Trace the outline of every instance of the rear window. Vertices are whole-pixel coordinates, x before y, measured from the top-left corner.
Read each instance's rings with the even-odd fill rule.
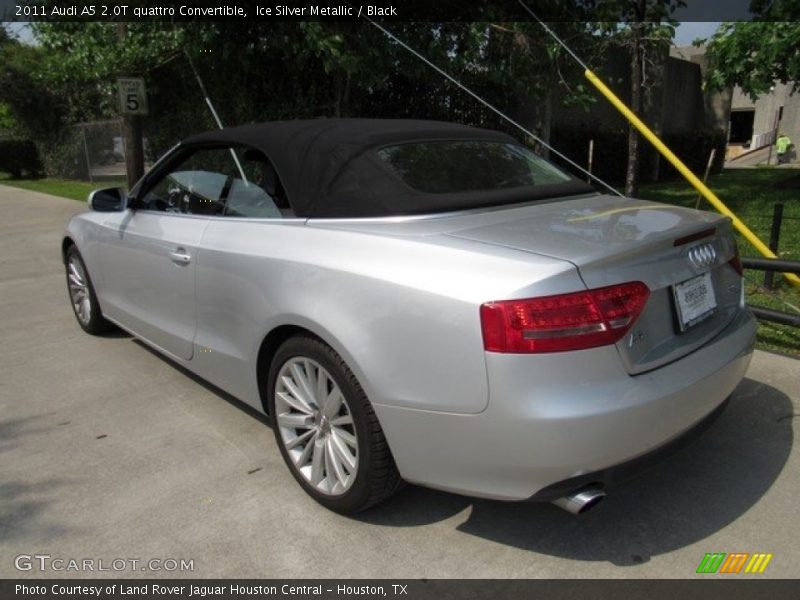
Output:
[[[383,147],[376,152],[392,173],[413,189],[421,192],[435,194],[497,190],[558,184],[570,181],[570,177],[523,146],[511,142],[463,141],[436,141],[408,143]]]

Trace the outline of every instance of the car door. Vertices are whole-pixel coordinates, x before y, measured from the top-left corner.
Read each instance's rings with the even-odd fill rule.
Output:
[[[101,257],[104,312],[123,326],[171,355],[184,360],[192,360],[194,338],[197,327],[195,304],[196,283],[195,278],[199,248],[210,216],[222,214],[227,185],[231,179],[232,157],[226,150],[202,149],[192,153],[177,165],[163,173],[139,192],[136,208],[114,216],[104,229]]]

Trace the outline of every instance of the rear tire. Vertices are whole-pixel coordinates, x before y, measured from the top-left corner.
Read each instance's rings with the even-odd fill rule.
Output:
[[[268,378],[268,410],[273,419],[273,431],[284,460],[297,481],[310,496],[328,509],[345,514],[357,513],[389,497],[401,488],[403,484],[380,425],[369,401],[353,373],[339,355],[331,348],[316,338],[304,335],[291,338],[280,346],[273,359]]]
[[[112,324],[103,317],[93,286],[84,262],[77,249],[74,245],[67,250],[65,259],[67,286],[72,308],[79,325],[84,331],[92,335],[98,335],[106,332],[113,328]]]

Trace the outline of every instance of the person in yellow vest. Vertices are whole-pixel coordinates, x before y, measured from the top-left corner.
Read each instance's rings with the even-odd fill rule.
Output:
[[[778,165],[790,162],[789,161],[789,151],[792,145],[793,145],[789,137],[783,133],[780,133],[777,138],[775,144],[776,148],[777,160]]]

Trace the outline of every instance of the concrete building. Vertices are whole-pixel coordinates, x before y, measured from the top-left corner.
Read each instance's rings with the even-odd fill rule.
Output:
[[[706,127],[725,129],[727,125],[727,112],[708,114],[702,87],[702,66],[665,53],[653,60],[661,65],[658,73],[649,75],[643,96],[643,117],[655,132],[662,134],[687,134]],[[596,102],[588,111],[580,107],[570,108],[559,107],[554,113],[554,125],[562,127],[589,128],[599,131],[627,130],[628,123],[609,102]],[[609,53],[603,66],[599,71],[602,77],[626,103],[630,103],[630,59],[625,51],[619,49]]]
[[[729,135],[729,146],[732,151],[735,146],[749,142],[749,151],[751,152],[774,143],[776,134],[782,132],[795,142],[800,142],[800,95],[791,93],[792,84],[775,83],[769,94],[763,95],[754,101],[738,87],[733,91]]]
[[[800,94],[792,94],[792,84],[776,83],[768,94],[764,94],[753,100],[737,86],[730,92],[706,94],[707,113],[711,102],[711,112],[717,113],[717,118],[724,120],[728,139],[726,158],[731,166],[776,163],[775,155],[770,149],[778,132],[786,133],[796,144],[800,143]],[[704,73],[707,66],[704,46],[696,47],[673,47],[670,51],[670,56],[699,64]],[[795,153],[792,157],[793,162],[797,160]]]
[[[712,146],[717,148],[715,166],[721,167],[724,142],[730,111],[730,96],[721,98],[704,93],[702,66],[698,62],[671,55],[665,47],[660,54],[650,57],[651,68],[645,79],[641,114],[644,120],[693,171],[702,172],[706,166]],[[551,139],[557,147],[582,164],[588,164],[588,148],[591,141],[595,160],[592,167],[597,175],[613,181],[622,181],[626,168],[629,123],[610,103],[600,99],[588,106],[565,105],[559,96],[553,101]],[[626,103],[630,103],[630,57],[622,48],[609,51],[602,66],[597,71],[610,88]],[[653,181],[673,174],[672,169],[646,141],[642,140],[640,170],[641,181]]]
[[[642,118],[691,169],[698,173],[703,173],[714,148],[714,168],[748,166],[777,162],[774,147],[776,128],[800,146],[800,93],[791,95],[791,85],[776,84],[771,92],[753,101],[738,88],[719,91],[709,91],[704,84],[708,63],[704,47],[686,46],[664,49],[663,54],[651,58],[654,70],[649,74],[643,101]],[[582,165],[589,165],[590,146],[595,159],[592,167],[596,175],[619,182],[624,176],[627,157],[627,133],[629,124],[610,103],[600,100],[588,106],[564,105],[564,91],[558,91],[551,100],[549,137],[555,146]],[[626,104],[630,102],[630,58],[624,50],[617,49],[608,53],[598,73]],[[646,142],[642,142],[642,158],[640,174],[645,182],[672,175],[671,168]],[[793,162],[797,161],[795,153],[790,156]]]

